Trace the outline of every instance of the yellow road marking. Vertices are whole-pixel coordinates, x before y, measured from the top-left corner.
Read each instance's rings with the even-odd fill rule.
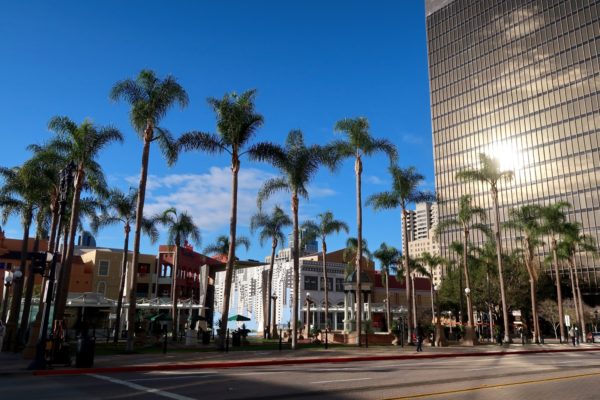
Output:
[[[397,400],[412,399],[448,395],[476,391],[485,389],[500,388],[521,385],[553,381],[583,378],[600,375],[599,371],[594,373],[590,373],[564,376],[534,380],[518,381],[517,382],[487,385],[485,384],[475,387],[460,389],[436,392],[424,393],[405,396],[388,398],[384,400]]]

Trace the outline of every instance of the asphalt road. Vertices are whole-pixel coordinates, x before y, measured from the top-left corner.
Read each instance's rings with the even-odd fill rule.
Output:
[[[117,374],[42,377],[24,376],[6,376],[1,378],[2,389],[1,400],[54,399],[68,400],[117,399],[174,399],[178,400],[201,399],[304,399],[390,399],[394,398],[449,399],[545,399],[600,399],[600,354],[596,352],[494,356],[370,362],[337,364],[257,367],[250,369],[234,369],[156,372]]]

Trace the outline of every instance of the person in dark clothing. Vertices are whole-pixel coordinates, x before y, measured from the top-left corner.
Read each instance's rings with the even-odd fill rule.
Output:
[[[417,325],[416,332],[417,347],[416,351],[418,352],[422,352],[423,351],[422,346],[424,338],[424,334],[423,329],[420,323]]]

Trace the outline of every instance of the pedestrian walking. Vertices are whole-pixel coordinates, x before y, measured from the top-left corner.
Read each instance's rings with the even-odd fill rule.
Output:
[[[572,345],[575,346],[576,346],[576,332],[574,327],[571,327],[568,332],[570,339],[571,337]]]
[[[423,329],[420,323],[417,325],[416,332],[417,347],[416,351],[418,352],[422,352],[423,351],[422,346],[424,338],[424,334]]]

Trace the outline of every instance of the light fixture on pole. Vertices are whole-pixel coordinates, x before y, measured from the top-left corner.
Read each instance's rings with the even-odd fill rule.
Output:
[[[13,278],[13,274],[10,270],[5,272],[4,281],[4,296],[2,310],[1,318],[2,322],[6,322],[7,309],[8,305],[9,292],[10,288],[12,285]]]
[[[310,313],[310,309],[312,301],[310,297],[310,293],[308,292],[307,291],[306,296],[307,313],[306,316],[306,338],[308,339],[310,336],[310,325],[311,327],[310,320],[311,315]]]

